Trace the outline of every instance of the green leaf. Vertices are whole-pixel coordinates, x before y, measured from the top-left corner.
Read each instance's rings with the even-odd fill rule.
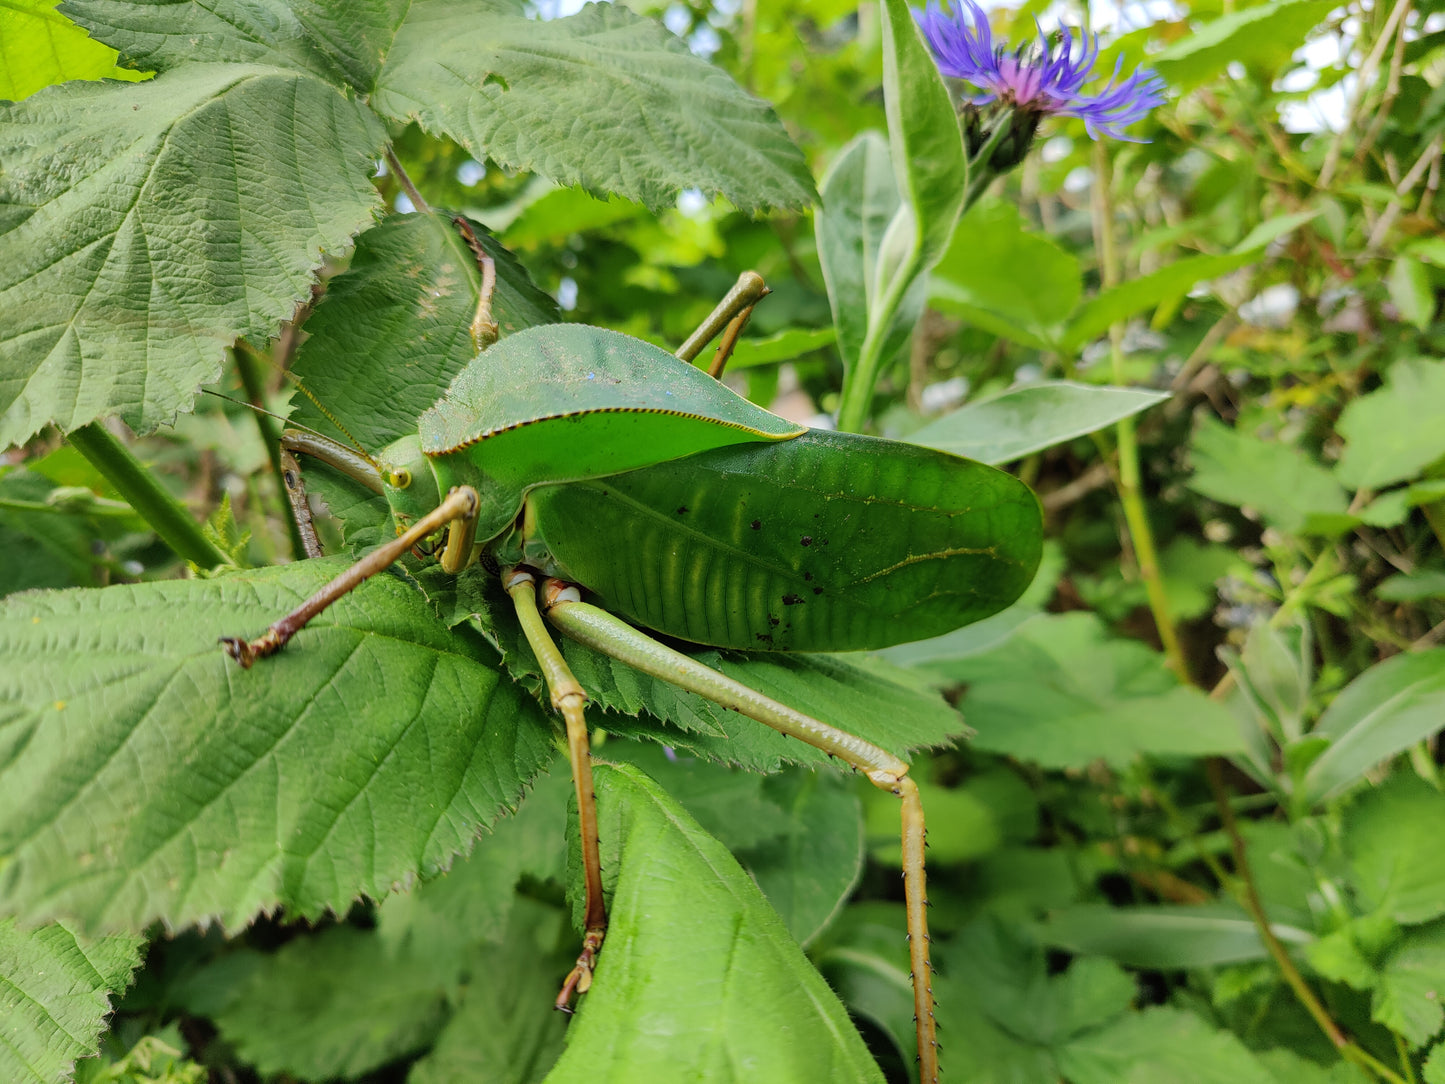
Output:
[[[1196,755],[1233,753],[1242,747],[1237,725],[1228,711],[1193,688],[1181,686],[1165,667],[1162,656],[1138,642],[1109,639],[1098,619],[1089,613],[1033,617],[1002,645],[973,656],[930,666],[968,686],[961,707],[977,733],[971,744],[978,749],[1010,755],[1051,768],[1081,768],[1098,758],[1119,766],[1141,754]]]
[[[820,205],[815,214],[816,242],[833,318],[839,352],[845,368],[851,371],[858,361],[868,328],[869,316],[881,302],[879,260],[884,237],[902,202],[887,143],[877,132],[867,131],[854,138],[837,156],[822,179]],[[906,293],[879,355],[884,361],[893,357],[906,343],[925,305],[924,286]]]
[[[828,925],[846,901],[862,874],[864,853],[863,824],[857,789],[834,772],[795,770],[766,780],[766,794],[780,809],[777,835],[738,856],[799,944],[806,946]]]
[[[958,120],[952,99],[906,0],[881,0],[883,59],[883,85],[893,167],[906,211],[889,229],[903,229],[912,235],[902,272],[910,277],[927,272],[938,260],[948,244],[961,211],[969,179]],[[885,286],[892,270],[884,267],[880,286]]]
[[[567,1017],[552,1008],[557,989],[577,950],[562,910],[524,898],[518,898],[506,936],[476,952],[468,961],[471,978],[454,1013],[429,1054],[415,1063],[407,1077],[407,1084],[466,1084],[483,1081],[487,1084],[540,1084],[561,1050]]]
[[[260,911],[283,907],[302,917],[343,909],[360,893],[379,898],[410,877],[434,875],[484,827],[516,803],[523,786],[553,755],[552,729],[532,702],[499,675],[480,639],[442,626],[419,594],[392,575],[373,578],[320,615],[279,655],[242,672],[216,642],[219,634],[255,635],[348,565],[346,560],[318,560],[210,579],[19,596],[0,607],[0,878],[0,908],[26,916],[73,915],[94,927],[140,929],[159,918],[174,927],[213,918],[234,929]]]
[[[1063,380],[1016,388],[981,402],[968,404],[910,434],[909,441],[995,465],[1006,463],[1040,450],[1092,432],[1139,413],[1168,398],[1170,393],[1141,389],[1083,385]]]
[[[419,416],[439,400],[454,378],[477,354],[468,329],[476,309],[480,274],[475,257],[448,215],[394,215],[358,237],[356,251],[348,271],[330,280],[325,297],[305,326],[309,337],[298,352],[293,371],[328,410],[344,420],[352,438],[373,454],[401,436],[417,433]],[[498,274],[492,313],[503,335],[556,320],[556,304],[533,284],[524,268],[480,226],[472,229],[496,264]],[[304,398],[297,400],[292,419],[344,439],[314,404]]]
[[[1445,569],[1423,569],[1412,573],[1392,575],[1377,585],[1375,595],[1382,600],[1398,602],[1413,602],[1425,599],[1445,597]]]
[[[26,930],[10,919],[0,919],[0,1077],[10,1084],[53,1084],[60,1079],[69,1080],[75,1059],[95,1054],[111,1008],[111,996],[124,990],[139,962],[143,939],[125,934],[90,940],[59,923]]]
[[[937,947],[941,978],[936,982],[940,1038],[947,1053],[949,1070],[965,1080],[1001,1084],[1053,1084],[1062,1078],[1057,1060],[1060,1050],[1078,1037],[1088,1035],[1125,1012],[1137,993],[1134,980],[1112,962],[1096,958],[1078,958],[1062,973],[1049,975],[1043,950],[1020,930],[990,917],[972,922],[947,943]]]
[[[1437,1036],[1445,1020],[1445,1007],[1441,1003],[1445,993],[1445,924],[1437,922],[1428,927],[1407,932],[1401,944],[1393,950],[1382,966],[1380,980],[1373,999],[1372,1018],[1404,1037],[1412,1047],[1421,1047]]]
[[[1354,802],[1345,812],[1341,845],[1351,862],[1354,884],[1364,911],[1380,910],[1402,924],[1424,923],[1445,913],[1445,897],[1439,890],[1445,879],[1445,850],[1439,846],[1439,826],[1445,822],[1445,796],[1407,771],[1398,773]]]
[[[58,489],[49,479],[26,468],[0,469],[0,549],[7,557],[0,571],[0,595],[37,588],[93,585],[95,577],[91,548],[93,534],[82,515],[67,513],[63,504],[51,502],[52,494],[61,500],[82,495],[72,488]]]
[[[511,248],[533,249],[540,246],[565,242],[571,235],[600,229],[647,216],[646,208],[636,202],[614,198],[599,199],[576,187],[565,188],[559,187],[530,202],[502,232],[504,242]]]
[[[1222,503],[1254,509],[1270,524],[1288,533],[1311,532],[1311,518],[1342,517],[1348,508],[1348,496],[1327,470],[1310,459],[1298,447],[1243,434],[1205,416],[1197,426],[1190,447],[1194,473],[1188,484],[1195,491]]]
[[[831,328],[790,328],[765,338],[757,339],[743,339],[739,341],[728,363],[729,371],[790,361],[833,344],[836,340],[836,331]]]
[[[1072,1084],[1144,1084],[1149,1081],[1168,1081],[1172,1084],[1282,1084],[1233,1033],[1214,1028],[1196,1014],[1169,1007],[1155,1007],[1123,1016],[1110,1026],[1074,1040],[1060,1051],[1059,1062],[1062,1073]]]
[[[1184,258],[1155,271],[1102,291],[1083,305],[1070,322],[1059,343],[1059,349],[1069,353],[1077,350],[1105,332],[1112,325],[1142,311],[1182,297],[1199,282],[1218,277],[1257,261],[1269,242],[1313,219],[1318,212],[1308,211],[1268,219],[1260,224],[1229,253]]]
[[[1232,62],[1270,67],[1286,60],[1303,41],[1306,33],[1332,10],[1330,0],[1274,0],[1266,3],[1219,17],[1150,58],[1149,63],[1173,89],[1181,93],[1211,79]]]
[[[1393,262],[1387,281],[1390,298],[1403,319],[1422,331],[1427,330],[1433,319],[1436,307],[1435,295],[1429,272],[1419,260],[1406,256],[1397,256]]]
[[[166,0],[65,0],[64,11],[90,30],[93,37],[119,49],[129,63],[164,70],[193,63],[244,62],[292,68],[365,93],[373,87],[378,68],[409,6],[402,0],[348,0],[346,4],[290,3],[285,0],[208,0],[204,3],[179,4]],[[505,0],[483,0],[493,7],[514,8]]]
[[[0,135],[0,318],[0,447],[24,441],[51,421],[67,431],[114,412],[136,429],[149,429],[190,408],[197,386],[218,376],[224,351],[238,335],[264,341],[307,294],[324,253],[339,253],[371,218],[376,204],[368,166],[386,134],[366,108],[312,78],[272,68],[199,64],[135,85],[75,83],[47,90],[6,111]]]
[[[1046,236],[1025,228],[1023,217],[1014,205],[998,198],[979,203],[958,224],[948,248],[934,270],[929,302],[940,311],[954,313],[958,305],[985,309],[1001,318],[1000,325],[1021,327],[1029,337],[1047,341],[1056,337],[1056,329],[1077,306],[1083,284],[1078,259]]]
[[[1326,711],[1312,735],[1329,739],[1329,747],[1312,763],[1305,777],[1302,798],[1313,805],[1338,794],[1383,761],[1438,732],[1445,724],[1445,649],[1437,648],[1396,656],[1368,669],[1343,690]]]
[[[1445,367],[1437,360],[1422,357],[1397,361],[1389,368],[1386,386],[1351,401],[1341,414],[1337,429],[1347,444],[1335,471],[1341,481],[1350,486],[1376,488],[1413,477],[1445,455],[1445,430],[1434,421],[1445,412]]]
[[[705,834],[670,796],[634,768],[599,766],[596,772],[604,874],[611,889],[610,926],[593,985],[567,1035],[567,1047],[548,1079],[556,1084],[659,1079],[708,1079],[765,1073],[773,1081],[882,1081],[882,1077],[834,993],[810,965],[753,882],[720,843]]]
[[[439,969],[432,959],[393,949],[372,931],[338,925],[313,936],[297,937],[272,955],[248,951],[256,961],[215,1020],[223,1038],[262,1074],[286,1073],[313,1081],[355,1077],[429,1045],[446,1021],[446,988],[456,980],[455,970]]]
[[[54,10],[60,0],[8,0],[0,10],[0,101],[20,101],[44,87],[72,80],[93,80],[105,78],[138,81],[148,78],[149,74],[117,68],[116,51],[92,39],[79,27]]]
[[[1127,965],[1154,970],[1185,970],[1267,958],[1267,952],[1251,919],[1240,908],[1229,905],[1112,907],[1100,904],[1080,904],[1052,912],[1038,930],[1043,942],[1079,953],[1105,956]],[[1272,923],[1275,934],[1287,943],[1307,943],[1313,935],[1293,927]]]
[[[609,3],[589,6],[576,16],[544,22],[458,5],[449,0],[425,0],[414,5],[390,49],[371,103],[379,112],[398,120],[417,119],[428,132],[449,136],[481,160],[488,158],[509,169],[537,170],[562,185],[578,184],[597,193],[613,192],[658,210],[671,204],[683,188],[697,188],[707,197],[722,195],[742,210],[806,206],[814,195],[805,161],[767,104],[744,92],[727,74],[691,54],[683,43],[658,24]]]
[[[897,1049],[906,1066],[916,1061],[917,1041],[913,1019],[914,1005],[907,943],[898,933],[907,926],[904,904],[875,901],[850,904],[810,950],[810,957],[847,1005],[851,1015],[864,1017],[880,1027]]]
[[[1423,1084],[1445,1084],[1445,1042],[1435,1044],[1425,1063],[1422,1076]]]

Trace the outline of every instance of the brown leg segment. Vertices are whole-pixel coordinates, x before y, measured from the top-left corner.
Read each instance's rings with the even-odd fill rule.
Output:
[[[909,765],[877,746],[788,707],[656,641],[607,612],[580,601],[578,589],[555,579],[546,581],[543,594],[548,619],[567,636],[649,674],[696,693],[816,747],[861,770],[874,785],[901,798],[902,837],[906,906],[920,1073],[922,1084],[936,1084],[939,1072],[927,930],[924,861],[924,817],[917,786],[907,775]]]
[[[245,668],[250,668],[253,663],[278,651],[315,616],[370,577],[386,569],[415,545],[455,520],[475,518],[480,504],[478,494],[471,486],[462,486],[451,490],[441,504],[392,541],[373,550],[319,590],[294,610],[273,624],[259,637],[253,640],[225,637],[220,640],[230,655]]]
[[[583,711],[587,698],[552,639],[538,611],[535,580],[530,570],[510,569],[503,572],[503,583],[512,599],[528,642],[542,667],[554,706],[563,714],[578,808],[579,828],[584,874],[585,901],[583,949],[554,1002],[557,1009],[570,1012],[571,995],[586,993],[591,984],[594,967],[606,933],[607,919],[602,888],[597,813],[588,736]]]

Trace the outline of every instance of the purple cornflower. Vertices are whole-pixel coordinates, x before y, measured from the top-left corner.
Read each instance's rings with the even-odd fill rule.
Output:
[[[964,99],[965,105],[977,107],[996,102],[1037,118],[1050,114],[1082,118],[1090,137],[1096,140],[1100,134],[1131,142],[1143,142],[1120,131],[1141,118],[1164,100],[1164,82],[1153,72],[1142,68],[1116,86],[1122,59],[1104,90],[1091,97],[1080,93],[1080,88],[1091,78],[1098,53],[1097,37],[1080,33],[1081,53],[1074,57],[1075,34],[1067,27],[1061,27],[1061,39],[1051,42],[1040,26],[1038,43],[1009,51],[1006,44],[994,45],[987,15],[973,0],[960,0],[956,12],[945,11],[936,0],[930,0],[926,12],[913,11],[943,75],[970,83],[984,93]]]

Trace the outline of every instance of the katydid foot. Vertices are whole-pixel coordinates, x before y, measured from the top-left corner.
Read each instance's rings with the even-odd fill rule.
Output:
[[[571,1014],[574,1010],[571,1003],[574,993],[581,995],[586,993],[591,985],[596,962],[606,932],[605,928],[588,929],[584,938],[582,951],[577,959],[574,967],[566,978],[554,1004],[554,1009]]]

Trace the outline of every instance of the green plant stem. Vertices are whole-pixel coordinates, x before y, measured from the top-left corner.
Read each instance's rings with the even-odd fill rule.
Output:
[[[856,362],[845,376],[838,417],[838,429],[849,432],[861,432],[867,420],[883,359],[881,353],[902,299],[919,274],[929,270],[921,266],[916,241],[907,261],[895,271],[882,298],[869,309],[867,331]],[[965,195],[959,214],[960,222],[996,175],[986,165],[1007,130],[1007,125],[999,124],[976,155],[969,159]]]
[[[389,170],[395,177],[409,198],[416,212],[424,214],[431,214],[431,207],[418,190],[405,170],[389,143],[385,151],[385,158]]]
[[[1141,488],[1141,475],[1134,419],[1126,418],[1116,424],[1118,463],[1117,486],[1128,532],[1159,638],[1169,665],[1181,680],[1189,684],[1192,680],[1170,610]],[[1114,236],[1110,162],[1104,143],[1095,143],[1094,150],[1095,226],[1099,244],[1102,286],[1106,289],[1116,286],[1121,277],[1117,247]],[[1122,339],[1123,325],[1115,322],[1109,329],[1114,384],[1124,384]]]
[[[131,453],[126,447],[97,421],[70,432],[68,438],[72,445],[104,476],[168,546],[181,557],[205,570],[230,564],[229,559],[204,534],[190,514]]]
[[[1222,761],[1218,758],[1210,758],[1207,765],[1207,776],[1221,823],[1230,842],[1240,900],[1249,914],[1268,953],[1297,999],[1310,1015],[1343,1059],[1352,1062],[1390,1084],[1408,1084],[1405,1080],[1346,1036],[1300,972],[1269,924],[1247,856],[1246,845],[1240,832],[1223,778]]]
[[[250,404],[257,409],[252,411],[276,481],[278,498],[282,507],[282,519],[286,523],[293,559],[301,560],[306,558],[306,549],[298,527],[286,501],[288,489],[281,460],[280,433],[274,417],[265,412],[265,377],[262,359],[248,343],[238,341],[233,352],[236,368]]]

